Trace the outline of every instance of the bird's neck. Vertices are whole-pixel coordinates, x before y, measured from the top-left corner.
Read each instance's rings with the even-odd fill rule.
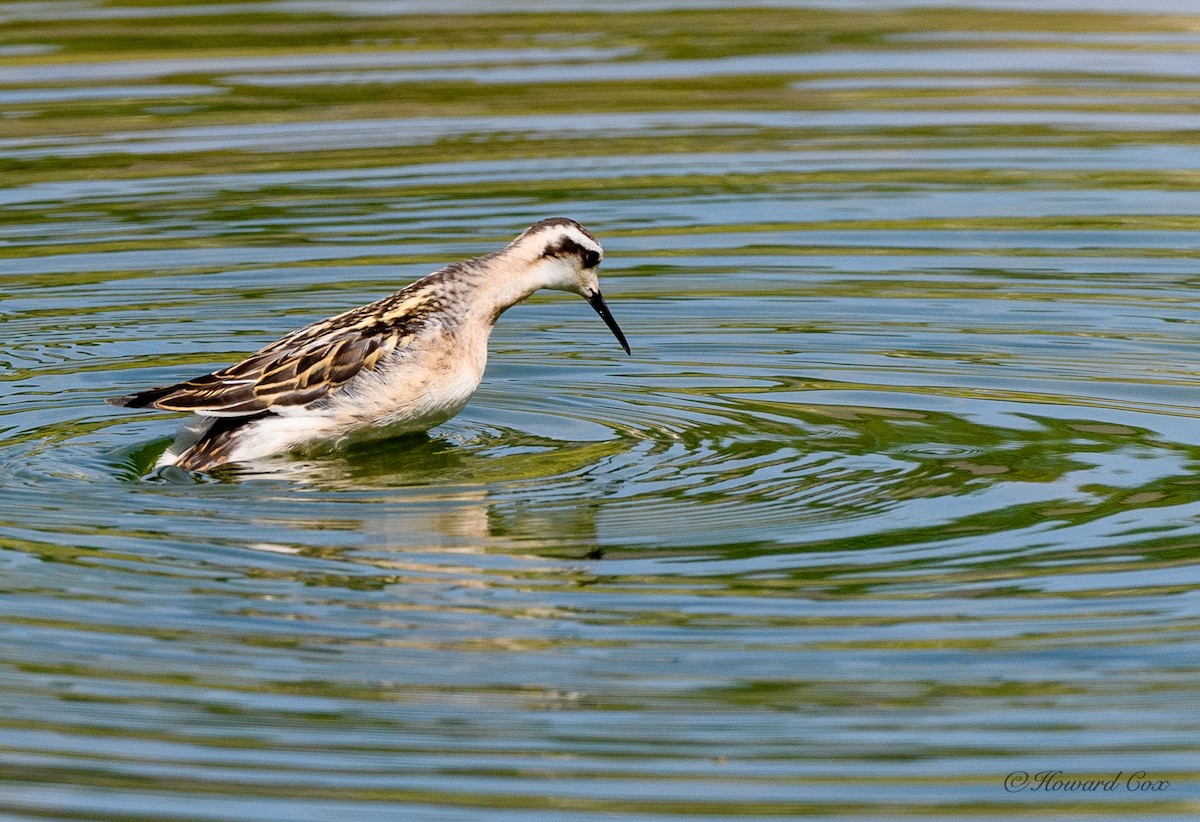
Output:
[[[481,318],[492,324],[508,309],[526,299],[538,290],[547,286],[547,275],[546,266],[552,264],[547,261],[513,259],[504,259],[502,265],[495,263],[479,274],[476,283],[477,304]]]

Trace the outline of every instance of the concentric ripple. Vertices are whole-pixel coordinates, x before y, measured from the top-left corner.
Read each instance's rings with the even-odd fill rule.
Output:
[[[0,12],[0,553],[0,811],[6,818],[604,820],[839,818],[1188,818],[1196,815],[1200,509],[1196,270],[1199,239],[1197,19],[1178,3],[913,4],[889,1],[856,8],[602,4],[594,9],[428,8],[393,3],[11,4]],[[604,242],[603,289],[634,350],[628,358],[582,300],[545,294],[505,314],[494,333],[486,381],[462,415],[424,436],[192,475],[151,469],[181,420],[105,406],[103,398],[196,375],[233,361],[300,325],[387,294],[447,262],[496,248],[533,221],[559,213],[581,220]],[[1006,777],[1057,770],[1075,779],[1122,777],[1114,791],[1037,793]],[[1133,791],[1133,773],[1167,788]]]

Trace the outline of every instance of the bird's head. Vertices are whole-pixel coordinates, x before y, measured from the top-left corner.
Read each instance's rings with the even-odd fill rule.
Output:
[[[586,228],[570,218],[557,217],[543,220],[531,226],[513,241],[510,247],[529,260],[538,287],[571,292],[584,297],[605,322],[626,352],[630,354],[630,348],[623,333],[609,311],[600,291],[597,270],[603,258],[603,250],[596,238]]]

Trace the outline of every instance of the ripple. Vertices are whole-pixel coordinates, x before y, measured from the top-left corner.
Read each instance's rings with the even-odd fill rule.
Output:
[[[1193,777],[1178,755],[1195,740],[1200,437],[1195,411],[1196,75],[1191,22],[1143,8],[1102,15],[1069,1],[1070,17],[979,2],[971,9],[726,8],[707,3],[562,15],[394,14],[400,5],[288,2],[122,7],[40,3],[3,11],[20,43],[0,48],[6,187],[0,194],[0,709],[0,815],[49,817],[336,819],[768,818],[1052,814],[1128,819],[1194,816]],[[181,419],[108,407],[103,397],[205,373],[311,321],[385,295],[446,262],[493,249],[538,217],[576,215],[605,242],[604,290],[635,351],[627,358],[578,298],[544,294],[505,314],[493,335],[487,379],[463,414],[426,435],[233,467],[203,477],[152,468]],[[1038,765],[1078,776],[1139,769],[1173,780],[1160,797],[1006,795],[1003,775]]]

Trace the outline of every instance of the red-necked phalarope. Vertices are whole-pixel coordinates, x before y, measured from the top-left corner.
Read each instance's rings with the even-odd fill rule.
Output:
[[[595,237],[580,224],[567,218],[551,218],[534,224],[499,251],[445,267],[380,300],[298,329],[236,364],[199,378],[107,400],[116,406],[156,408],[197,414],[158,463],[201,472],[227,463],[256,459],[318,441],[375,438],[425,430],[453,417],[463,408],[481,381],[487,359],[487,341],[496,319],[507,309],[544,287],[581,294],[602,318],[628,354],[629,345],[601,296],[596,271],[604,252]]]

